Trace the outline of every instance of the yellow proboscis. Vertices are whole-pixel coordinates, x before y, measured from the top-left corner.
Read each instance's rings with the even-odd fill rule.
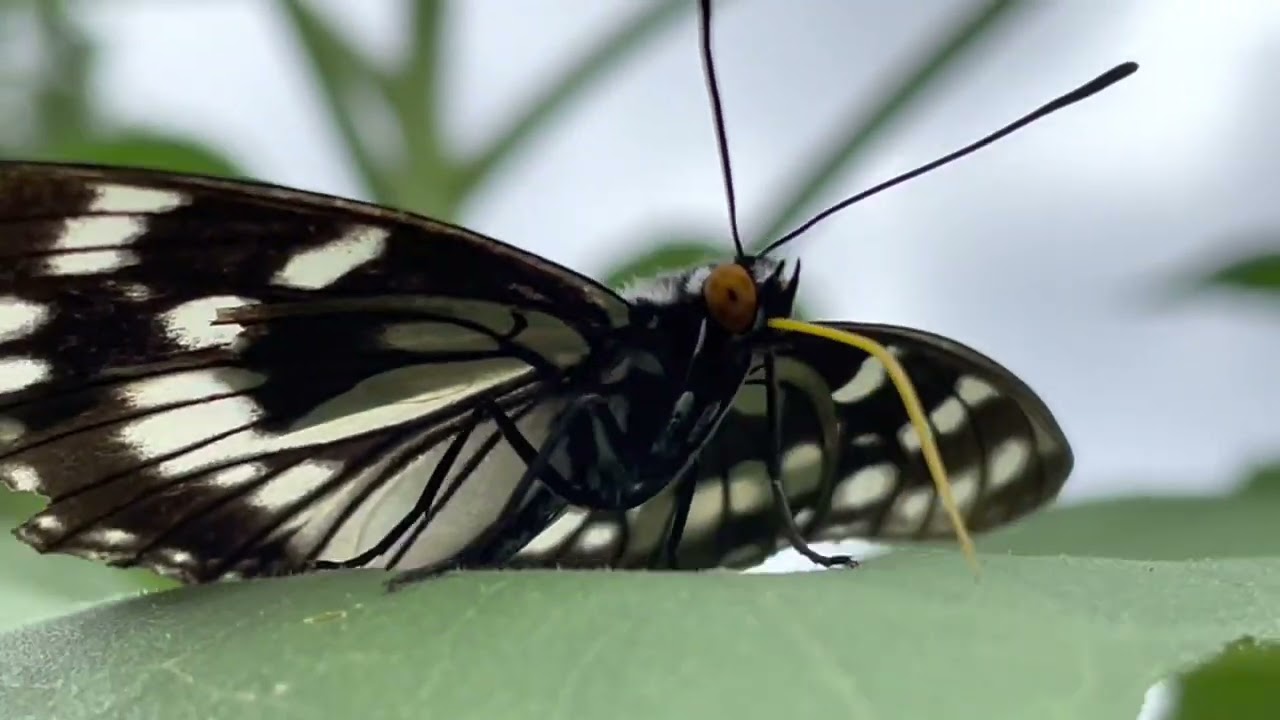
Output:
[[[909,419],[919,438],[923,456],[944,508],[950,518],[958,542],[975,573],[980,571],[973,543],[951,491],[951,486],[927,417],[912,383],[902,366],[884,346],[865,336],[828,327],[785,318],[772,318],[768,320],[768,327],[781,331],[807,334],[854,347],[867,353],[879,361],[884,367],[902,401]]]

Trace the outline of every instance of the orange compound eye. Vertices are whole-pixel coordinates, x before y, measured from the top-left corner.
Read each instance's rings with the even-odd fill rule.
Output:
[[[741,334],[750,330],[756,321],[758,306],[758,300],[756,284],[746,268],[736,263],[726,263],[713,269],[704,283],[703,294],[710,316],[724,328],[735,334]]]

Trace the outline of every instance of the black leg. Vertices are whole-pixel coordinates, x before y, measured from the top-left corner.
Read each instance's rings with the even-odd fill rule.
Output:
[[[811,562],[826,567],[838,566],[856,567],[859,563],[850,556],[842,555],[826,556],[812,549],[802,535],[797,525],[782,482],[781,459],[781,415],[778,390],[775,373],[774,356],[770,353],[764,358],[766,401],[766,414],[770,447],[766,460],[773,502],[788,540],[793,548]]]
[[[454,495],[487,454],[491,451],[501,436],[500,432],[495,431],[483,442],[481,447],[455,475],[454,480],[434,508],[444,508]],[[417,516],[417,521],[409,531],[404,541],[386,563],[387,569],[395,569],[414,545],[422,533],[426,531],[435,513],[434,509]],[[491,412],[487,407],[482,407],[476,414]],[[524,490],[519,487],[514,495],[519,496]],[[476,426],[482,417],[477,417]],[[450,465],[455,461],[450,457]],[[506,520],[500,516],[500,522]]]
[[[567,486],[567,482],[549,462],[551,454],[562,440],[569,423],[562,422],[547,436],[540,451],[535,449],[509,416],[496,405],[489,403],[478,408],[492,419],[499,432],[526,464],[526,468],[507,504],[500,513],[497,521],[458,555],[438,563],[399,572],[386,583],[387,591],[394,591],[410,584],[439,577],[449,572],[466,569],[476,569],[495,566],[492,561],[480,559],[479,554],[490,545],[496,536],[507,529],[513,518],[520,516],[524,498],[535,481],[541,481],[553,493],[558,494],[556,486]],[[584,406],[575,403],[567,409],[563,419]],[[427,517],[415,531],[415,537],[426,527]]]
[[[468,568],[464,561],[452,559],[443,562],[402,571],[397,573],[383,584],[388,593],[395,592],[409,585],[419,582],[439,578],[451,572]]]
[[[540,450],[533,447],[516,426],[513,421],[498,409],[494,407],[493,420],[515,451],[527,465],[525,477],[537,479],[570,504],[595,509],[602,509],[604,499],[592,496],[568,481],[550,463],[552,455],[566,435],[573,420],[592,406],[606,402],[600,395],[588,394],[576,398],[564,410]]]
[[[429,521],[432,504],[439,489],[464,446],[482,417],[480,411],[476,411],[469,422],[457,434],[434,469],[418,500],[413,507],[378,543],[356,556],[342,562],[316,561],[315,567],[323,569],[363,567],[392,548],[414,523],[420,520],[424,524]]]
[[[697,476],[692,470],[679,480],[674,501],[674,511],[665,542],[664,552],[665,568],[674,570],[679,569],[678,558],[678,552],[686,525],[690,508],[697,485]]]

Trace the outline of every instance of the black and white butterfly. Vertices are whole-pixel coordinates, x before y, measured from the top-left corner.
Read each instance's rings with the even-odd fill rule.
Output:
[[[880,362],[848,346],[767,328],[766,320],[791,314],[800,266],[760,254],[662,276],[619,293],[545,259],[469,230],[396,210],[273,186],[136,169],[0,162],[0,477],[10,489],[44,494],[50,504],[15,532],[39,551],[71,553],[117,565],[142,565],[190,583],[347,565],[407,569],[517,565],[705,568],[749,564],[790,543],[823,563],[807,542],[842,538],[923,539],[950,535],[914,433]],[[912,378],[932,424],[968,524],[978,531],[1008,522],[1052,500],[1070,473],[1072,452],[1049,411],[1030,389],[997,363],[955,341],[903,327],[834,322],[888,346]],[[1078,90],[1071,102],[1118,78]]]

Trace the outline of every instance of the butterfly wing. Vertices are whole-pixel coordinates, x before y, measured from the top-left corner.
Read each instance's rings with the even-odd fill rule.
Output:
[[[953,529],[942,508],[901,401],[879,361],[854,348],[807,335],[796,335],[779,355],[777,367],[780,384],[784,486],[798,525],[809,542],[858,538],[892,542],[951,538]],[[1013,374],[977,351],[938,335],[896,326],[836,322],[823,324],[871,337],[891,350],[910,376],[928,416],[964,516],[971,530],[982,531],[1006,524],[1053,500],[1064,483],[1074,462],[1067,440],[1043,402]],[[762,374],[757,371],[735,400],[733,408],[701,454],[691,482],[671,487],[641,507],[622,513],[570,511],[521,551],[519,562],[531,565],[669,567],[665,547],[673,526],[684,518],[676,565],[683,569],[750,566],[787,545],[770,493],[764,453],[769,446]]]
[[[51,503],[16,532],[41,551],[66,552],[124,565],[141,564],[190,582],[299,569],[314,560],[342,561],[369,548],[420,496],[435,464],[457,443],[436,516],[408,554],[398,551],[370,562],[416,564],[446,557],[492,531],[501,512],[512,518],[525,500],[516,483],[524,466],[477,407],[500,407],[537,447],[562,401],[559,378],[591,354],[594,340],[625,320],[627,304],[601,285],[531,254],[454,226],[375,206],[270,186],[130,169],[0,162],[0,478],[9,488],[43,494]],[[531,533],[553,509],[523,509]]]

